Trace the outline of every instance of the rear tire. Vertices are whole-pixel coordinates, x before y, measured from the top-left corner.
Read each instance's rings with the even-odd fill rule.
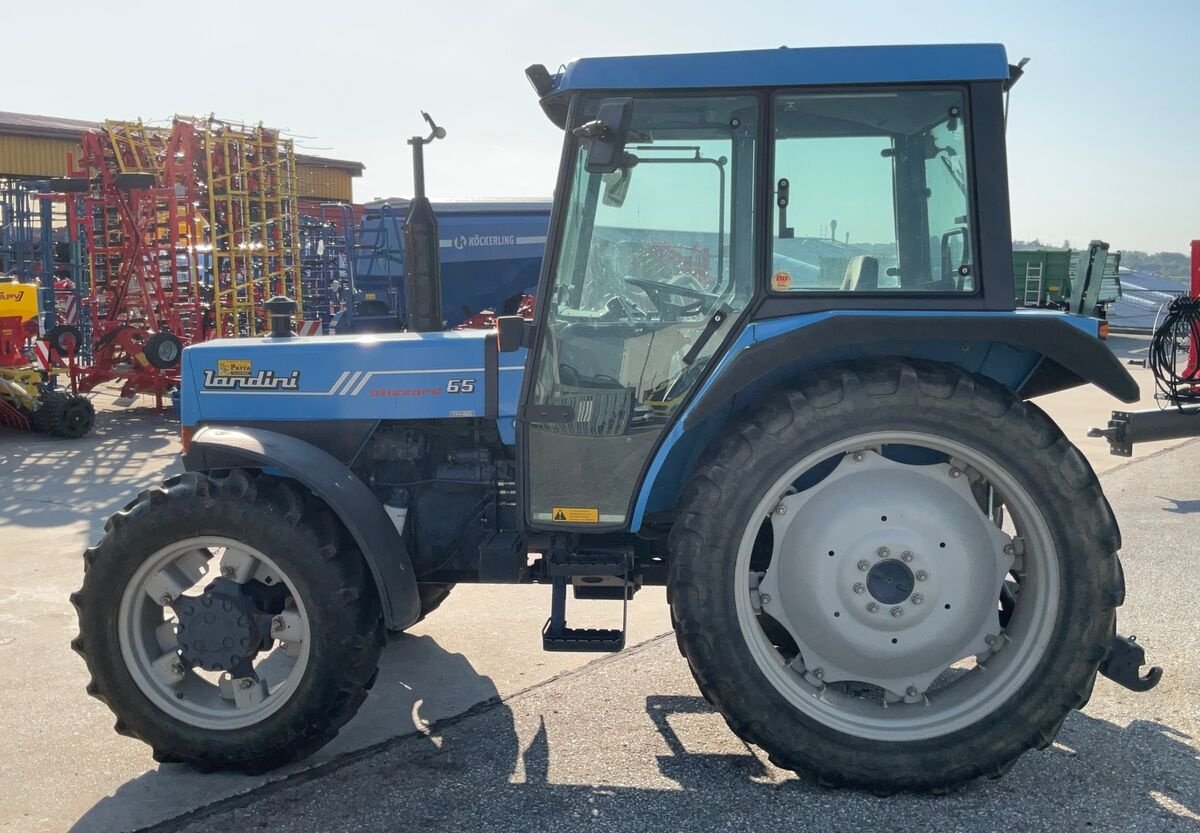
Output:
[[[804,378],[792,389],[774,393],[734,424],[706,452],[685,491],[670,542],[669,592],[679,643],[702,692],[741,738],[762,747],[776,765],[812,775],[821,784],[864,788],[879,793],[948,790],[982,775],[1001,776],[1025,750],[1049,746],[1069,712],[1087,701],[1114,625],[1121,584],[1115,551],[1120,547],[1119,530],[1089,463],[1038,408],[991,382],[952,367],[902,362],[844,365]],[[1025,644],[1017,630],[988,658],[988,671],[974,678],[953,666],[906,702],[885,688],[851,682],[824,683],[825,669],[804,664],[804,649],[780,647],[778,622],[765,612],[772,599],[751,589],[750,576],[766,576],[780,558],[803,558],[806,566],[835,565],[833,542],[803,557],[775,544],[772,536],[764,566],[756,534],[802,508],[837,469],[817,477],[815,482],[790,479],[795,467],[859,436],[899,433],[942,438],[999,467],[1011,479],[1012,503],[1047,534],[1029,541],[1050,541],[1053,552],[1039,554],[1032,543],[1020,563],[1054,575],[1044,601],[1031,589],[1027,621],[1043,622]],[[856,583],[855,561],[844,567],[845,589],[840,584],[815,591],[832,629],[855,626],[873,592]],[[931,565],[925,607],[907,607],[909,619],[880,606],[877,619],[863,616],[865,629],[917,627],[908,620],[942,613],[942,599],[933,594],[937,578]],[[879,639],[883,660],[872,654],[845,657],[869,675],[889,662],[887,639]],[[874,550],[845,555],[857,560],[857,571],[878,561]],[[952,565],[951,551],[933,545],[934,560],[927,564]],[[959,713],[933,724],[935,710],[959,703]],[[761,639],[746,628],[747,612],[761,621]],[[941,468],[964,483],[953,456]],[[942,694],[965,684],[966,696]],[[822,702],[845,703],[843,715]],[[986,606],[976,616],[989,628]],[[815,584],[818,571],[804,573]]]
[[[57,436],[69,439],[76,439],[87,435],[93,428],[95,421],[95,409],[93,403],[86,397],[79,395],[69,395],[66,400],[59,427],[53,433]]]
[[[85,658],[91,677],[87,692],[107,704],[117,717],[116,731],[151,745],[157,761],[190,763],[202,769],[268,770],[309,754],[328,742],[356,712],[373,682],[384,634],[379,603],[361,555],[323,504],[289,481],[234,470],[222,477],[190,472],[147,491],[109,520],[100,543],[86,552],[83,588],[70,598],[79,616],[80,634],[71,646]],[[159,573],[151,562],[180,544],[226,539],[263,556],[281,575],[263,580],[283,587],[305,618],[304,645],[293,672],[251,706],[233,703],[193,669],[175,664],[185,679],[174,691],[138,659],[156,636],[166,610],[144,600],[140,582],[149,564],[151,580],[179,575],[180,566],[169,560]],[[170,645],[160,648],[168,665],[177,662]],[[172,601],[178,618],[183,594]],[[282,640],[264,650],[283,652]],[[155,635],[138,641],[138,628]],[[223,559],[220,576],[228,575]],[[276,660],[273,652],[261,664]]]

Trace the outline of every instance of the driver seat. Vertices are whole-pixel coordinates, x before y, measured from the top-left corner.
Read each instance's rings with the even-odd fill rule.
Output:
[[[874,291],[879,288],[878,283],[879,264],[878,259],[870,256],[860,255],[850,259],[845,270],[840,290],[844,292],[867,291]]]

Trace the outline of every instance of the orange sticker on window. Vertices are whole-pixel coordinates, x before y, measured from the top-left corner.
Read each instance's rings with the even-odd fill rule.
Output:
[[[789,290],[792,284],[792,277],[789,272],[782,271],[775,273],[772,277],[772,286],[775,291],[785,291]]]

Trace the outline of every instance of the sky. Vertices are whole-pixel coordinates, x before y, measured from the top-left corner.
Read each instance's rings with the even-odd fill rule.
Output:
[[[10,78],[0,88],[0,110],[79,118],[167,120],[175,112],[267,123],[288,132],[304,152],[362,161],[367,171],[355,184],[355,200],[411,194],[411,156],[404,140],[425,128],[419,110],[428,110],[449,134],[426,151],[427,188],[434,199],[547,197],[553,189],[562,136],[543,115],[522,70],[534,62],[554,69],[576,57],[828,45],[1001,41],[1011,61],[1030,56],[1026,75],[1013,91],[1008,131],[1013,237],[1079,245],[1100,238],[1120,249],[1185,251],[1189,240],[1200,237],[1200,103],[1199,3],[1189,0],[1007,0],[1000,2],[889,0],[715,2],[711,0],[561,3],[532,0],[411,2],[407,0],[218,0],[201,3],[0,0]]]

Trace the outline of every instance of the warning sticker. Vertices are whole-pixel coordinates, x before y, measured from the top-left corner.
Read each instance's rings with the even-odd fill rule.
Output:
[[[237,377],[250,377],[252,370],[251,361],[244,359],[218,359],[218,376]]]
[[[792,277],[789,272],[783,271],[774,273],[772,277],[772,288],[776,291],[786,291],[790,289],[792,284]]]
[[[556,507],[552,509],[551,517],[554,521],[572,523],[599,523],[599,517],[598,508],[562,508]]]

